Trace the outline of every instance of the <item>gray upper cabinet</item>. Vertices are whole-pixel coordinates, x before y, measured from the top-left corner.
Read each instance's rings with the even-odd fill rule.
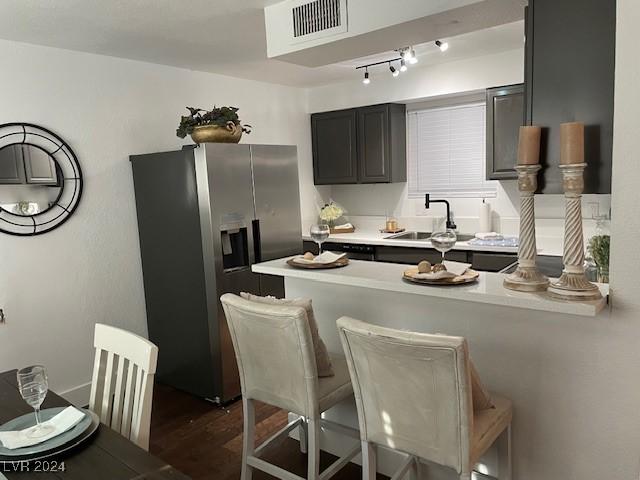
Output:
[[[56,169],[54,161],[47,152],[36,147],[32,146],[28,148],[23,148],[23,152],[24,168],[26,176],[26,183],[32,184],[51,185],[55,185],[58,183]]]
[[[0,184],[25,184],[25,174],[24,167],[20,145],[10,145],[1,149],[0,150]]]
[[[48,185],[58,185],[57,171],[55,162],[46,151],[31,145],[22,145],[16,144],[5,147],[0,150],[0,184],[25,184]]]
[[[541,162],[543,169],[539,178],[539,185],[541,193],[562,193],[562,175],[558,167],[560,150],[559,125],[564,122],[579,121],[585,123],[585,193],[611,193],[615,51],[616,1],[601,0],[530,0],[526,15],[526,46],[525,71],[527,123],[543,127],[541,150]]]
[[[406,106],[399,104],[383,104],[345,110],[312,114],[312,127],[314,176],[315,185],[328,184],[385,183],[406,181]]]
[[[524,104],[524,84],[517,84],[508,86],[491,88],[486,90],[486,176],[488,180],[517,179],[517,173],[514,168],[517,162],[517,156],[519,132],[519,127],[524,124],[525,119]]]
[[[332,184],[357,183],[358,176],[357,159],[357,113],[355,109],[315,114],[311,115],[313,154],[314,180],[315,185]]]

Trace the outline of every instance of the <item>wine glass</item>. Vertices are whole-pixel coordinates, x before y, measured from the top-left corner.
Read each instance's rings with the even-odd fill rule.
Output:
[[[322,243],[328,238],[330,234],[330,230],[329,225],[325,224],[317,224],[311,226],[310,231],[310,235],[313,241],[317,243],[319,247],[319,254],[323,253],[322,252]]]
[[[38,365],[21,368],[17,373],[17,377],[20,394],[27,404],[34,408],[36,421],[36,425],[27,430],[26,435],[30,438],[41,438],[51,433],[55,428],[51,425],[45,425],[40,422],[40,407],[46,396],[48,391],[48,380],[45,367]]]
[[[457,239],[455,232],[449,230],[444,232],[438,232],[431,235],[430,240],[434,248],[439,251],[442,255],[442,263],[445,259],[445,253],[453,248],[456,243]]]

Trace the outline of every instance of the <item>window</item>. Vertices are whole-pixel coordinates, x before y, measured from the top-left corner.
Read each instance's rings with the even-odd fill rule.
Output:
[[[408,112],[408,197],[419,197],[427,193],[450,197],[465,197],[474,198],[495,197],[497,192],[496,182],[485,180],[485,159],[486,155],[485,138],[485,103],[475,103],[426,109]]]

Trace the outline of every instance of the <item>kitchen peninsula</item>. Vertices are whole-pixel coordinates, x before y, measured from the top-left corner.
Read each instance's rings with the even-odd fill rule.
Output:
[[[253,272],[284,277],[286,296],[290,298],[312,298],[320,333],[330,351],[338,353],[342,351],[335,323],[340,316],[348,316],[379,325],[416,331],[464,336],[468,340],[472,356],[488,389],[511,398],[514,404],[514,430],[513,449],[514,471],[526,468],[534,478],[546,478],[543,460],[558,451],[579,448],[564,441],[563,422],[567,421],[567,412],[572,412],[572,424],[588,424],[588,413],[574,410],[575,395],[591,395],[592,387],[590,380],[596,361],[582,350],[584,344],[597,344],[598,334],[607,328],[609,312],[605,309],[609,286],[599,285],[605,299],[598,302],[572,303],[551,299],[545,295],[509,291],[502,287],[503,274],[482,272],[477,283],[463,286],[439,287],[411,284],[401,278],[406,265],[352,260],[347,267],[328,270],[305,270],[289,267],[283,258],[254,265]],[[353,404],[345,401],[327,413],[326,418],[345,425],[357,426],[357,415]],[[391,455],[380,458],[380,472],[390,474],[398,459]],[[338,453],[346,446],[334,437],[325,437],[324,449]],[[495,459],[490,456],[482,461],[487,473],[493,472]],[[434,470],[432,478],[453,478]],[[573,341],[576,335],[582,337],[580,342]]]

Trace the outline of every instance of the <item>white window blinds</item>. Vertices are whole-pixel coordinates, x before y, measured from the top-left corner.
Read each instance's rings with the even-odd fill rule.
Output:
[[[485,103],[480,103],[460,105],[414,111],[408,113],[408,187],[409,197],[418,197],[428,193],[451,197],[496,197],[496,181],[485,181]]]

